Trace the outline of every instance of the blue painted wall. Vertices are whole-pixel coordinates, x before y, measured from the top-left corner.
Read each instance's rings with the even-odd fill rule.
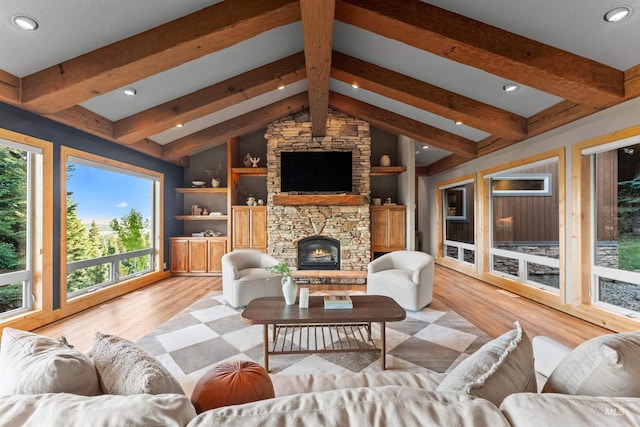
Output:
[[[60,269],[61,255],[59,251],[61,230],[60,225],[61,219],[60,215],[62,195],[60,189],[60,146],[65,146],[102,156],[155,171],[164,173],[164,259],[168,266],[169,254],[169,236],[182,235],[182,224],[175,219],[175,215],[182,214],[183,204],[181,197],[175,191],[175,187],[183,187],[183,168],[146,155],[136,151],[67,126],[6,104],[0,102],[0,127],[9,130],[48,141],[54,144],[53,185],[54,196],[53,217],[53,245],[54,249],[53,264],[53,280],[54,310],[60,307]]]

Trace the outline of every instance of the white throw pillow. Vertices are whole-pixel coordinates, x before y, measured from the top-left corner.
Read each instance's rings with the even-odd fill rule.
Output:
[[[63,392],[90,396],[97,395],[101,392],[97,375],[92,360],[82,352],[74,350],[65,344],[47,337],[13,328],[5,327],[3,331],[0,347],[0,394],[22,394],[59,393]]]
[[[546,393],[557,393],[573,395],[607,396],[612,397],[640,397],[640,332],[636,331],[616,334],[603,335],[584,342],[571,351],[558,365],[550,375],[542,391]]]
[[[486,399],[499,406],[503,399],[512,393],[525,392],[537,392],[533,352],[531,342],[520,326],[519,322],[516,322],[516,328],[487,343],[474,353],[464,360],[449,373],[437,387],[437,391],[449,391],[462,392]]]
[[[118,395],[151,394],[162,394],[167,393],[184,394],[183,389],[177,381],[159,361],[139,347],[127,340],[114,335],[103,334],[97,331],[93,347],[92,356],[98,375],[104,393]]]

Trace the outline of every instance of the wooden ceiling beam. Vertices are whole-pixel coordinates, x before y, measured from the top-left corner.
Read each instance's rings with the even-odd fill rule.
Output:
[[[434,127],[363,102],[335,92],[330,92],[329,101],[329,106],[334,109],[366,121],[388,132],[405,135],[429,145],[455,153],[467,159],[473,158],[477,156],[476,142]]]
[[[13,105],[18,105],[20,101],[20,84],[21,82],[19,78],[5,71],[0,70],[0,101]]]
[[[374,0],[336,0],[336,19],[343,22],[407,44],[443,57],[561,97],[577,103],[606,107],[621,101],[624,96],[624,77],[622,72],[605,65],[445,10],[417,0],[410,0],[402,2],[386,2]]]
[[[313,136],[325,136],[328,111],[329,88],[332,54],[332,34],[335,11],[335,0],[300,0],[300,5],[308,86],[308,92]]]
[[[640,63],[624,72],[625,88],[625,98],[629,99],[634,98],[640,96]]]
[[[289,85],[306,77],[304,54],[302,52],[236,76],[224,81],[149,109],[115,122],[114,136],[117,141],[123,144],[131,144],[166,130],[178,123],[185,123],[263,94],[277,89],[281,85]]]
[[[54,113],[78,104],[91,98],[114,90],[136,81],[167,70],[246,40],[268,30],[300,20],[300,8],[297,0],[227,0],[162,25],[30,75],[22,79],[22,106],[38,113]]]
[[[272,122],[307,109],[309,105],[307,92],[303,92],[259,109],[250,112],[171,142],[163,147],[163,158],[168,161],[177,162],[183,157],[192,155],[226,142],[228,138],[253,132],[262,129]]]
[[[469,160],[457,155],[452,154],[428,166],[424,167],[416,168],[416,175],[421,176],[431,176],[445,171],[449,169],[464,163]]]
[[[349,84],[356,83],[359,88],[365,89],[395,100],[449,119],[453,121],[460,120],[466,125],[479,129],[492,134],[513,138],[520,138],[526,136],[527,119],[515,114],[477,101],[454,93],[435,86],[338,52],[333,52],[331,77]]]

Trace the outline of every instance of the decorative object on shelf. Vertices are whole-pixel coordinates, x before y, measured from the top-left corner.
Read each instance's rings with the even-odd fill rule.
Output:
[[[213,211],[209,213],[209,216],[222,216],[223,214],[222,212],[218,211]]]
[[[200,188],[205,186],[206,182],[204,181],[191,181],[192,187]]]
[[[391,198],[390,197],[386,199],[384,204],[387,205],[391,205],[396,203],[393,203]]]
[[[196,216],[201,214],[202,210],[202,209],[197,206],[199,205],[192,205],[191,208],[191,215]]]
[[[197,232],[193,232],[192,235],[192,237],[205,237],[204,234],[205,233]]]
[[[247,153],[243,161],[244,166],[247,167],[251,167],[252,163],[252,157],[250,153]]]
[[[259,206],[263,206],[264,204],[264,200],[262,199],[258,199],[257,201],[257,205]]]
[[[382,202],[381,198],[377,197],[372,199],[374,207],[375,206],[380,206]]]
[[[252,167],[255,168],[259,167],[258,166],[258,162],[259,162],[261,158],[259,157],[251,157],[250,159]]]
[[[286,260],[265,269],[274,275],[281,276],[282,289],[286,305],[293,305],[295,304],[298,291],[298,286],[292,276],[293,273]]]
[[[391,161],[389,155],[385,154],[381,156],[380,161],[380,166],[385,167],[387,167],[391,165]]]
[[[222,165],[219,161],[217,168],[215,169],[206,170],[206,172],[211,179],[211,182],[212,188],[217,188],[220,186],[222,177],[221,178],[222,170]]]
[[[255,197],[251,196],[250,195],[247,199],[247,205],[250,206],[254,206],[256,205],[256,201]]]
[[[205,208],[204,208],[201,214],[204,215],[208,215],[209,213],[207,209]]]
[[[209,230],[205,230],[202,234],[206,237],[217,237],[222,235],[222,233],[218,231]]]

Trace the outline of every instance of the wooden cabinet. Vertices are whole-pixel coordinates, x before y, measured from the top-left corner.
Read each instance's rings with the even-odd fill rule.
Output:
[[[388,252],[406,249],[406,207],[403,205],[390,205],[386,206],[371,206],[371,249],[372,253],[381,252]]]
[[[204,238],[200,237],[193,238],[187,237],[174,237],[170,239],[170,257],[171,273],[174,275],[219,275],[222,269],[221,264],[221,258],[227,251],[227,239],[223,237]]]
[[[266,206],[234,206],[232,209],[232,224],[233,248],[245,249],[250,248],[261,250],[266,252],[267,248],[267,210]]]

